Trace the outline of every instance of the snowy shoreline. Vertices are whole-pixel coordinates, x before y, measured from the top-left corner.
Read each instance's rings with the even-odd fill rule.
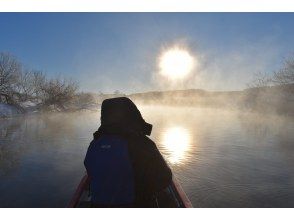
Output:
[[[43,112],[72,112],[86,110],[93,111],[97,111],[97,109],[100,109],[101,105],[99,104],[94,104],[73,109],[70,109],[62,110],[53,106],[50,106],[46,111],[38,109],[37,106],[32,103],[26,102],[28,103],[22,103],[21,108],[22,106],[23,110],[21,110],[15,106],[3,103],[0,103],[0,119],[3,119],[17,117],[27,115],[39,114]]]
[[[2,103],[0,103],[0,118],[6,118],[18,116],[23,114],[20,110],[15,107],[15,106]]]

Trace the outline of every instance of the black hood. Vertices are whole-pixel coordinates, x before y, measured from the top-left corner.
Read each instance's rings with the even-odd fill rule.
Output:
[[[129,98],[125,97],[118,97],[116,98],[106,99],[102,102],[101,113],[101,125],[100,129],[109,131],[112,128],[118,129],[127,132],[129,131],[146,135],[150,135],[152,130],[152,125],[146,122],[143,118],[140,112],[136,106]]]

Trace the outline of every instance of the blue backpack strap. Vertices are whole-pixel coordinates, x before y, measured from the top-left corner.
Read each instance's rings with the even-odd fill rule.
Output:
[[[113,135],[103,135],[98,139],[92,141],[90,145],[84,162],[88,173],[91,178],[91,190],[92,202],[96,204],[107,205],[116,205],[133,204],[135,196],[133,168],[129,156],[127,140],[119,136]]]

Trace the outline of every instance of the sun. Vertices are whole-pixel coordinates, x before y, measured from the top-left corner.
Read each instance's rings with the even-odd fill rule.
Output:
[[[170,79],[175,80],[183,79],[189,75],[192,71],[195,65],[195,61],[194,57],[190,54],[188,50],[177,47],[173,47],[165,51],[160,55],[158,65],[161,76],[162,75]]]

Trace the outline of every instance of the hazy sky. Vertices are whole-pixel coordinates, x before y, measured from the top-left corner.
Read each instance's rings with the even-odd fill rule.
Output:
[[[80,82],[81,90],[96,92],[111,92],[118,90],[128,93],[155,90],[191,88],[201,88],[211,90],[232,90],[243,89],[252,78],[253,74],[259,72],[270,72],[280,67],[283,58],[294,54],[294,13],[134,13],[0,13],[0,51],[6,51],[10,52],[20,59],[28,67],[43,70],[52,77],[60,75],[72,78]],[[161,51],[176,44],[185,45],[195,56],[200,65],[193,73],[191,78],[169,86],[163,79],[159,80],[156,76],[157,72],[157,57]]]

